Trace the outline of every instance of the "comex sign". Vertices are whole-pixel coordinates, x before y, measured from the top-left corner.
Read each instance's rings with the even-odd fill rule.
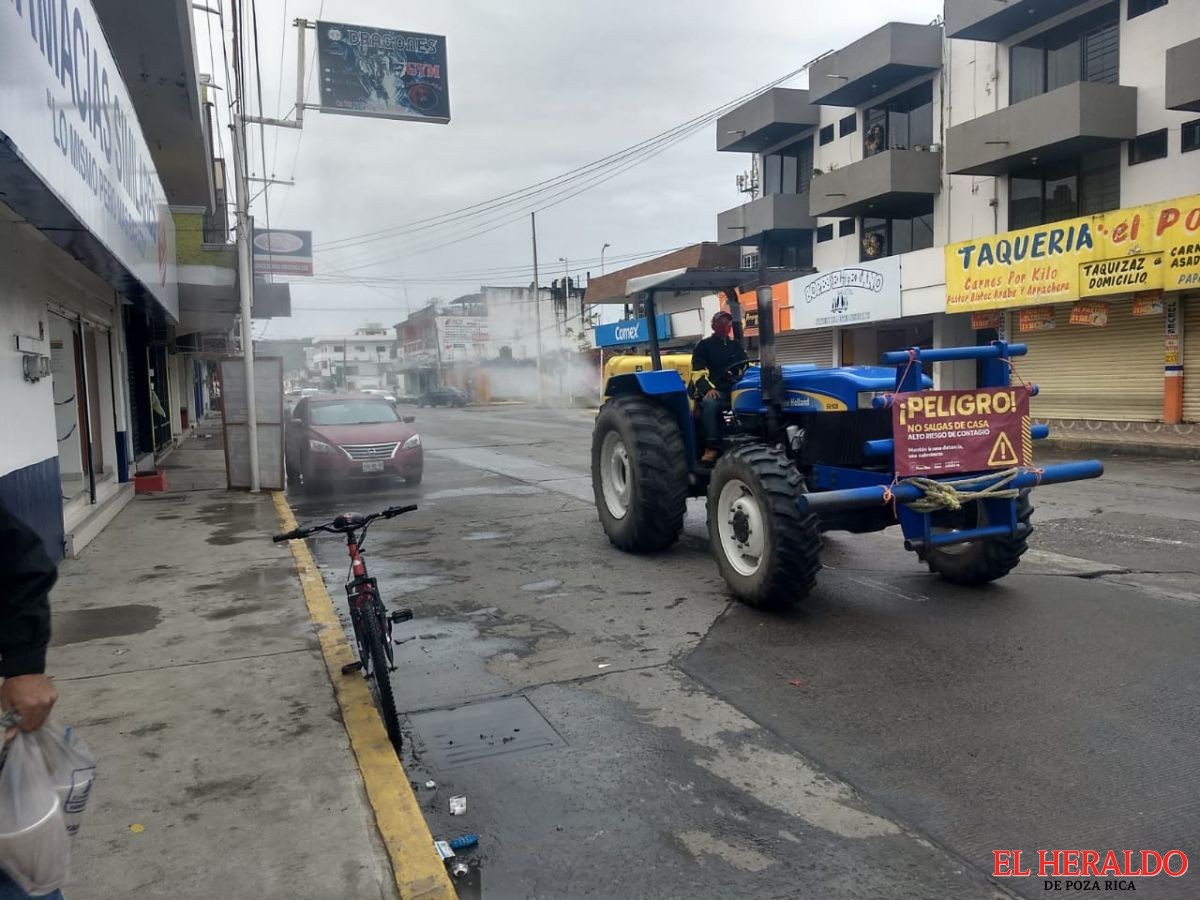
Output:
[[[900,263],[897,256],[797,279],[789,283],[788,295],[792,298],[790,325],[791,329],[801,329],[848,325],[897,318],[901,316]]]
[[[596,347],[603,347],[629,345],[648,343],[649,337],[648,320],[642,318],[596,326],[595,331]],[[670,339],[671,335],[671,320],[669,315],[663,314],[656,317],[656,327],[660,340]]]
[[[127,267],[173,317],[178,318],[177,290],[174,275],[174,225],[135,112],[92,6],[86,2],[32,0],[0,0],[0,129],[21,157],[105,246]]]

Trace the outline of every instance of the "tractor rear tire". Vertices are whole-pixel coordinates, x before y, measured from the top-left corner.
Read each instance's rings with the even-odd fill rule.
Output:
[[[935,548],[927,552],[924,557],[930,571],[938,574],[947,581],[962,586],[979,586],[1000,579],[1008,574],[1018,565],[1021,557],[1028,548],[1028,536],[1032,529],[1030,525],[1033,507],[1029,497],[1029,490],[1023,490],[1017,499],[1017,523],[1030,526],[1023,537],[990,538],[972,543]],[[967,527],[976,527],[987,522],[978,521],[983,508],[977,503],[968,505],[974,508],[969,521],[965,523]]]
[[[591,469],[595,501],[601,523],[611,543],[625,552],[644,553],[660,551],[672,546],[682,532],[688,492],[688,471],[684,441],[678,425],[668,411],[660,405],[641,396],[624,395],[605,402],[596,420],[593,435]]]
[[[785,610],[798,606],[814,588],[819,569],[822,540],[818,516],[801,512],[795,500],[805,491],[805,481],[784,451],[757,444],[734,449],[719,458],[710,476],[707,513],[710,544],[721,574],[734,595],[741,601],[761,609]]]

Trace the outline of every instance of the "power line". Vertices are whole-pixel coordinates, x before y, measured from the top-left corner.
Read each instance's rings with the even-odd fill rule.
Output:
[[[260,118],[266,117],[266,111],[264,107],[261,74],[261,57],[257,17],[257,5],[256,0],[250,0],[250,6],[254,46],[254,65],[259,113]],[[265,125],[259,122],[259,134],[260,152],[263,168],[263,178],[267,180],[270,176],[266,169],[266,154]],[[270,210],[268,189],[271,185],[265,182],[262,194],[264,210],[264,217],[267,229],[271,228]]]
[[[340,278],[321,274],[306,278],[304,283],[374,285],[434,284],[484,282],[490,279],[523,282],[532,279],[533,273],[529,266],[469,272],[456,272],[418,276],[354,276],[344,270],[331,266],[334,270],[342,273],[346,277]],[[612,263],[633,262],[664,254],[681,248],[675,247],[634,254],[607,257],[607,261]],[[596,262],[597,258],[573,260],[573,264],[585,267]]]
[[[301,103],[306,102],[310,90],[312,77],[316,68],[317,46],[317,41],[314,41],[310,57],[303,93],[300,99]],[[294,180],[296,168],[305,131],[301,130],[298,135],[289,174]],[[315,20],[320,21],[326,0],[321,0]],[[285,198],[290,195],[285,194]]]
[[[283,119],[285,115],[282,106],[282,100],[284,61],[287,37],[288,19],[288,0],[284,0],[282,18],[281,38],[279,52],[280,63],[277,84],[277,94],[275,106],[277,117]],[[264,176],[273,177],[278,155],[280,129],[275,129],[272,153],[271,173],[264,173]]]
[[[756,90],[721,105],[670,129],[617,152],[554,177],[497,197],[443,214],[393,227],[345,237],[317,245],[318,249],[337,249],[384,240],[437,224],[445,224],[515,203],[528,201],[530,197],[549,191],[602,169],[623,163],[631,157],[636,157],[666,142],[667,146],[715,119],[729,109],[797,76],[811,66],[810,62]]]

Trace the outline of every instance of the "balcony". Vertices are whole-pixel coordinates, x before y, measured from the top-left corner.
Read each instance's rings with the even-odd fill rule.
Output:
[[[1168,49],[1166,53],[1166,108],[1174,110],[1196,112],[1200,112],[1200,38]]]
[[[993,42],[1005,41],[1017,33],[1041,24],[1071,9],[1085,5],[1086,0],[945,0],[944,13],[946,35],[951,38]]]
[[[717,151],[757,153],[816,127],[819,123],[819,109],[810,103],[808,90],[772,88],[717,119]]]
[[[1137,137],[1137,88],[1103,83],[1077,82],[950,128],[946,136],[947,172],[951,174],[998,175],[1039,162],[1074,157]]]
[[[941,151],[891,149],[815,177],[810,187],[810,213],[816,217],[850,217],[864,215],[875,217],[907,217],[928,206],[930,198],[941,191]]]
[[[899,85],[918,76],[938,71],[941,65],[942,39],[942,26],[890,23],[819,61],[810,70],[810,103],[826,106],[858,107]]]
[[[809,210],[809,194],[771,194],[718,214],[718,241],[724,245],[745,245],[758,246],[768,232],[773,237],[785,239],[816,228],[816,223]]]

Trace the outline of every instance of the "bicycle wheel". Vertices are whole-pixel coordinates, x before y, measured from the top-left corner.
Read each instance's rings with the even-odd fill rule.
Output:
[[[400,752],[402,740],[399,719],[394,700],[387,652],[384,644],[385,636],[381,633],[379,620],[371,610],[363,610],[362,623],[365,641],[370,657],[371,679],[373,683],[377,702],[382,715],[388,736],[396,750]]]

